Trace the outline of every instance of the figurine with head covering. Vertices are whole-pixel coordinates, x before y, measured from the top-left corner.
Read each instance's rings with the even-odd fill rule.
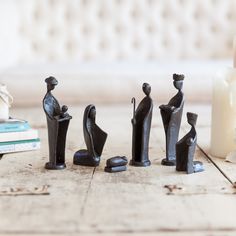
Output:
[[[151,91],[151,87],[148,83],[144,83],[142,88],[145,95],[146,95],[140,103],[136,110],[135,103],[135,98],[132,98],[133,108],[133,117],[131,121],[132,123],[133,128],[132,145],[132,158],[130,162],[130,165],[137,166],[149,166],[151,163],[149,159],[149,141],[151,125],[152,117],[153,106],[153,102],[150,96]]]
[[[197,141],[197,135],[195,125],[196,127],[197,118],[197,114],[192,113],[188,112],[187,114],[187,118],[188,122],[191,126],[191,130],[176,144],[176,170],[179,171],[186,171],[188,175],[189,174],[197,172],[200,172],[204,170],[202,162],[198,161],[194,161],[194,155],[196,147]]]
[[[166,155],[165,159],[162,160],[162,165],[173,166],[176,164],[176,153],[175,146],[178,140],[180,127],[181,123],[182,115],[184,104],[184,95],[182,91],[184,76],[184,75],[173,74],[173,82],[174,86],[178,91],[176,95],[170,99],[169,103],[166,105],[162,105],[159,107],[160,109],[162,119],[164,127],[166,139]]]
[[[65,162],[65,151],[66,139],[67,131],[71,117],[67,112],[68,108],[64,104],[61,108],[56,98],[52,94],[51,92],[59,82],[53,77],[48,77],[45,81],[47,84],[47,92],[43,100],[43,106],[45,114],[46,114],[48,130],[49,155],[49,162],[46,163],[45,166],[46,169],[63,169],[66,167]]]
[[[94,105],[88,105],[85,110],[84,112],[83,123],[83,130],[85,143],[87,147],[87,150],[83,149],[78,151],[74,154],[74,158],[73,160],[74,164],[78,165],[89,166],[98,166],[100,162],[100,160],[102,153],[107,137],[107,133],[104,132],[96,123],[96,109]]]

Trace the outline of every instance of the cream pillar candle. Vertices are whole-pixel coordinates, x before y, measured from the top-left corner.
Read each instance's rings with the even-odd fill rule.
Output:
[[[220,74],[216,77],[213,83],[212,111],[211,139],[211,148],[210,153],[214,156],[224,158],[226,157],[228,153],[236,149],[236,145],[234,141],[236,125],[236,69],[230,68]]]
[[[217,75],[213,83],[212,109],[212,114],[211,137],[211,149],[210,151],[213,156],[224,158],[231,152],[236,149],[235,135],[236,125],[236,37],[234,38],[233,62],[234,68],[229,68],[222,72],[221,74]]]
[[[7,90],[6,86],[2,84],[0,84],[0,120],[5,120],[9,119],[9,109],[13,101],[13,98],[12,97]]]

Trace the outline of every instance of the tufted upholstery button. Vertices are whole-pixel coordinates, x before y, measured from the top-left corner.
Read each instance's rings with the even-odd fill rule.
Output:
[[[199,11],[195,11],[193,15],[195,20],[198,20],[200,17],[201,13]]]
[[[100,49],[102,50],[106,49],[107,45],[108,44],[104,41],[106,40],[104,40],[100,42],[99,45]]]
[[[56,30],[54,28],[50,28],[48,31],[48,34],[52,37],[54,37],[56,34]]]
[[[147,25],[147,28],[146,28],[149,34],[150,33],[151,34],[155,32],[156,30],[155,26],[153,25],[155,24],[151,24]]]
[[[40,47],[38,43],[37,42],[33,42],[32,45],[32,47],[35,52],[39,51]]]
[[[101,8],[98,12],[98,16],[100,19],[104,19],[106,16],[106,12],[102,9]]]
[[[165,10],[164,10],[161,15],[162,15],[162,19],[163,17],[164,19],[168,17],[168,12]]]
[[[122,3],[122,0],[116,0],[116,4],[119,5]]]
[[[74,12],[75,11],[73,11],[69,9],[65,12],[65,19],[70,22],[73,23],[73,21],[76,21],[76,16]]]
[[[168,40],[167,39],[163,39],[162,43],[163,47],[168,47]]]
[[[115,29],[116,33],[121,34],[124,30],[124,29],[121,24],[119,24],[115,26]]]
[[[89,26],[85,25],[83,28],[83,34],[88,35],[90,33],[90,29]]]
[[[36,21],[39,20],[40,20],[41,13],[40,10],[37,9],[34,13],[34,17]]]
[[[147,0],[149,6],[151,7],[151,6],[155,5],[156,0]]]
[[[131,12],[131,16],[134,18],[138,18],[139,17],[139,13],[137,9],[135,9]]]
[[[201,48],[202,45],[200,40],[196,40],[198,41],[195,41],[195,46],[197,49]]]
[[[186,4],[186,0],[178,0],[179,2],[179,4],[184,5]]]
[[[214,24],[212,25],[211,26],[211,31],[214,33],[216,33],[218,29],[216,25]]]
[[[178,28],[178,32],[179,34],[183,34],[186,30],[186,27],[183,25],[179,25]]]
[[[234,18],[234,14],[232,12],[228,12],[227,15],[226,15],[228,20],[232,20]]]
[[[49,0],[49,4],[53,6],[57,4],[57,0]]]
[[[139,40],[138,41],[137,39],[133,41],[133,47],[136,49],[140,48],[141,44]]]
[[[67,50],[71,52],[71,50],[72,52],[74,48],[75,50],[76,45],[75,47],[76,44],[72,41],[68,41],[66,44]]]

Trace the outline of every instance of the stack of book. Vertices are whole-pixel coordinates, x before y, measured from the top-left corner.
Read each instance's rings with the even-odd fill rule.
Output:
[[[7,153],[18,152],[36,150],[40,148],[40,140],[38,135],[38,131],[34,129],[32,129],[27,121],[9,118],[7,121],[0,121],[0,155],[2,155]]]

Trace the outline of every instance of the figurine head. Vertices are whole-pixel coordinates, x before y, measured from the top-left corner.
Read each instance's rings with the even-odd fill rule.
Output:
[[[195,126],[197,121],[198,115],[194,113],[187,112],[187,120],[190,125]]]
[[[68,111],[68,107],[65,105],[63,105],[62,108],[62,112],[65,113]]]
[[[92,105],[91,104],[89,113],[88,117],[94,121],[95,121],[96,115],[96,109],[94,105]]]
[[[182,90],[183,85],[184,75],[182,74],[173,74],[173,78],[174,82],[173,83],[176,89],[181,90]]]
[[[143,84],[142,88],[144,93],[148,96],[150,95],[151,91],[151,86],[147,83],[143,83]]]
[[[55,77],[49,76],[51,77],[46,78],[45,81],[47,84],[47,90],[49,91],[53,90],[58,83],[58,82]]]

